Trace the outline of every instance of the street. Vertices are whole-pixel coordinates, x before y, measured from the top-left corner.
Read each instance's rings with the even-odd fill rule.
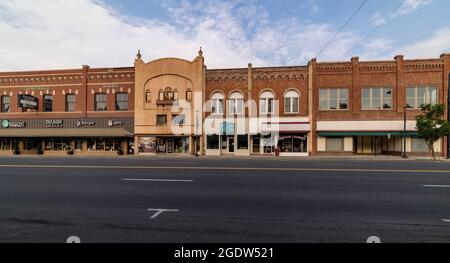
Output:
[[[199,242],[346,242],[365,243],[370,236],[378,236],[382,242],[450,242],[450,162],[438,162],[403,160],[308,159],[253,157],[164,157],[80,158],[6,157],[0,158],[0,242],[49,242],[64,243],[69,236],[79,237],[83,243],[106,242],[184,243]]]

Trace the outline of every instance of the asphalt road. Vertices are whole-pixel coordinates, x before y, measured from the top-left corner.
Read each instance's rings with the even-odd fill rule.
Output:
[[[62,158],[22,157],[18,158],[0,158],[0,242],[49,242],[64,243],[69,236],[79,236],[82,242],[174,242],[178,243],[207,242],[346,242],[365,243],[369,236],[378,236],[382,242],[450,242],[450,215],[450,179],[450,162],[399,161],[325,160],[308,160],[261,158],[150,157],[146,158]]]

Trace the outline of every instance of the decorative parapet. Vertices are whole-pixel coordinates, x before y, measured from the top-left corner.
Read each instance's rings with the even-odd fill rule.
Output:
[[[320,74],[321,73],[342,73],[351,74],[352,72],[352,63],[318,63],[316,67],[316,72]]]
[[[379,61],[375,62],[360,62],[359,65],[359,72],[362,73],[376,73],[381,72],[385,73],[396,72],[397,68],[397,65],[395,61]]]
[[[206,75],[206,80],[210,82],[226,82],[247,81],[248,75],[248,69],[246,68],[244,69],[232,69],[226,70],[228,69],[220,70],[207,70]]]
[[[255,68],[253,71],[253,80],[308,80],[308,67],[275,67],[273,68]]]
[[[408,61],[404,61],[404,71],[407,72],[428,71],[442,71],[444,67],[444,63],[440,60],[412,60]]]

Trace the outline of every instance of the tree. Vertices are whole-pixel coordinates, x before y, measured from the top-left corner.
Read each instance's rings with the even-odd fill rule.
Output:
[[[430,105],[432,104],[423,104],[421,108],[422,113],[416,117],[416,123],[418,131],[420,137],[424,139],[430,150],[431,150],[433,159],[436,160],[436,154],[434,144],[441,138],[448,135],[450,131],[450,126],[449,122],[443,119],[445,112],[445,106],[442,104]]]

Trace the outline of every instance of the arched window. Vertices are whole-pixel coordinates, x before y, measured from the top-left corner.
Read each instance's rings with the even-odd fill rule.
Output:
[[[214,94],[211,99],[211,113],[216,115],[220,115],[224,113],[224,95],[218,92]]]
[[[145,98],[146,103],[151,103],[151,91],[149,88],[147,91],[146,89]]]
[[[294,90],[290,90],[285,94],[284,103],[284,109],[285,113],[291,114],[292,113],[298,113],[299,111],[299,94],[298,92]]]
[[[260,114],[270,114],[274,113],[274,94],[270,91],[266,91],[262,93],[260,97]]]
[[[95,111],[107,111],[107,94],[105,93],[99,93],[95,94]]]
[[[178,100],[179,98],[179,93],[177,89],[176,88],[173,92],[173,100]]]
[[[174,100],[174,94],[173,90],[169,87],[167,87],[164,91],[164,100],[166,101],[170,101]]]
[[[236,114],[241,115],[239,114],[244,114],[244,99],[243,95],[239,92],[235,92],[231,94],[229,100],[229,114],[233,115]]]
[[[10,101],[10,96],[8,96],[4,95],[6,96],[1,96],[1,112],[10,112],[10,105],[11,105],[10,103],[11,99]]]

